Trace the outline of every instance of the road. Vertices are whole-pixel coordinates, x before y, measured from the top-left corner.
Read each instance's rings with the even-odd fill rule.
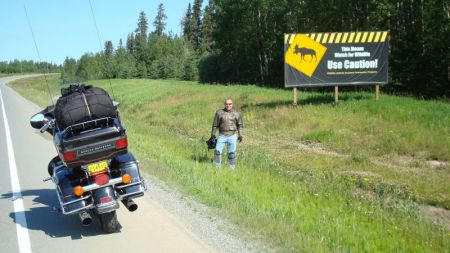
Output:
[[[112,234],[105,234],[101,231],[99,222],[95,220],[89,227],[82,227],[78,216],[65,216],[55,210],[58,204],[52,181],[45,182],[41,180],[48,177],[47,168],[48,163],[56,154],[49,135],[40,134],[38,130],[31,128],[29,121],[30,116],[41,110],[38,106],[26,100],[4,84],[19,77],[0,78],[0,170],[1,174],[0,181],[0,229],[2,235],[0,239],[0,252],[9,252],[119,252],[214,252],[215,250],[196,236],[181,220],[164,209],[162,205],[149,194],[135,200],[139,207],[137,211],[130,213],[122,205],[117,213],[120,224],[120,231]]]

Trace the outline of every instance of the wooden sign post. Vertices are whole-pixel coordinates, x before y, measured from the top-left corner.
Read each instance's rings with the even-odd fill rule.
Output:
[[[338,87],[336,84],[335,89],[335,102],[337,105],[338,101]]]
[[[294,96],[293,102],[293,106],[297,106],[297,89],[295,86],[293,89],[293,98]]]
[[[378,101],[379,100],[380,86],[378,83],[375,87],[375,100]]]

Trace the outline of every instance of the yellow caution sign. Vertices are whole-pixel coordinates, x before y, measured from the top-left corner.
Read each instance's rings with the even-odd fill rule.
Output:
[[[311,77],[319,64],[327,49],[325,46],[303,34],[299,34],[295,36],[285,55],[285,62],[294,68],[303,73],[309,77]],[[320,41],[319,37],[316,41]]]

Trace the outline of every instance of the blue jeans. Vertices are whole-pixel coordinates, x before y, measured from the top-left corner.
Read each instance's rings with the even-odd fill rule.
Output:
[[[237,134],[231,135],[232,136],[227,136],[220,134],[219,134],[216,145],[215,152],[215,164],[217,168],[220,168],[221,164],[221,157],[224,146],[227,145],[228,160],[228,164],[230,168],[230,169],[234,170],[236,163],[236,153]]]

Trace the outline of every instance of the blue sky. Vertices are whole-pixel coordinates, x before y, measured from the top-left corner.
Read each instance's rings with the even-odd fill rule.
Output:
[[[89,0],[66,1],[62,0],[0,0],[0,61],[9,61],[14,59],[39,61],[38,56],[27,20],[24,7],[26,8],[39,51],[41,60],[58,64],[62,64],[66,56],[78,59],[85,53],[101,51],[91,11]],[[116,48],[121,37],[125,44],[128,34],[136,29],[140,11],[145,11],[149,24],[149,32],[155,29],[152,24],[156,15],[158,4],[163,3],[167,17],[166,32],[172,31],[173,33],[180,34],[181,28],[180,23],[189,3],[193,4],[193,0],[111,0],[91,0],[92,6],[99,31],[102,47],[106,40],[111,40]]]

